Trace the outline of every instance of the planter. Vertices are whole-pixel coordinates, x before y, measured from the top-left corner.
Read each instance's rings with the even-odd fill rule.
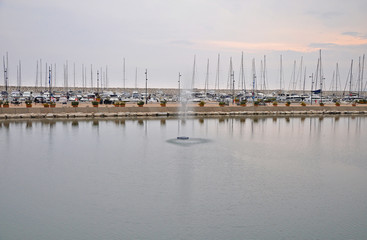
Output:
[[[138,105],[138,107],[143,107],[143,105]]]
[[[291,105],[288,103],[286,103],[285,106],[289,107]]]
[[[26,108],[31,108],[32,106],[32,104],[26,104]]]
[[[166,107],[166,104],[160,104],[161,107]]]
[[[77,107],[79,106],[77,105],[72,105],[72,107],[76,108]]]
[[[114,107],[119,107],[119,104],[114,104]]]
[[[51,108],[55,108],[57,106],[55,105],[50,105]]]
[[[354,103],[352,103],[352,106],[355,107],[357,105]]]
[[[49,105],[47,104],[42,105],[45,107],[43,108],[49,108]]]
[[[242,104],[239,106],[245,107],[248,105],[246,104]]]
[[[120,104],[119,107],[125,107],[125,104]]]
[[[4,103],[3,108],[9,108],[9,105],[5,105]]]
[[[93,107],[98,107],[98,105],[93,105]]]

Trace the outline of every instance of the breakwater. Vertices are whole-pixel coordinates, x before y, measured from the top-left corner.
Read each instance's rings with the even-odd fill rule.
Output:
[[[168,107],[150,106],[138,107],[134,106],[126,107],[115,107],[105,106],[96,108],[87,106],[85,107],[71,107],[41,108],[42,107],[34,108],[17,107],[11,108],[0,108],[0,120],[9,119],[20,119],[65,118],[120,118],[143,117],[161,117],[190,116],[198,116],[202,117],[209,116],[213,117],[220,116],[272,116],[327,115],[367,115],[367,106],[353,106],[308,106],[304,107],[300,106],[279,106],[275,107],[271,106],[262,106],[258,107],[250,106],[244,107],[236,106],[216,107],[218,106],[198,107],[196,106],[190,107],[188,111],[184,112],[177,106]]]

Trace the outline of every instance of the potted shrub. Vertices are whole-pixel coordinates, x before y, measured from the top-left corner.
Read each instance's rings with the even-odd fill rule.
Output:
[[[246,106],[247,102],[247,100],[243,100],[240,102],[240,106]]]
[[[98,107],[99,103],[98,101],[92,101],[93,108],[94,107]]]
[[[306,103],[302,101],[301,104],[301,106],[306,106]]]
[[[335,106],[340,106],[340,102],[336,101],[338,102],[335,102]]]
[[[0,109],[1,107],[3,103],[3,102],[4,101],[0,100]]]
[[[119,107],[120,106],[120,102],[116,101],[112,104],[116,107]]]
[[[204,101],[200,101],[198,105],[201,107],[204,107],[205,103]]]
[[[320,106],[324,106],[324,103],[322,102],[319,103]]]
[[[32,106],[32,101],[30,100],[26,100],[25,103],[27,108],[31,108]]]
[[[119,107],[125,107],[126,103],[127,102],[121,101],[119,105]]]
[[[239,103],[239,98],[236,97],[234,100],[235,103]]]
[[[255,107],[259,106],[260,101],[256,100],[258,101],[254,101],[254,105]]]
[[[227,104],[223,101],[220,101],[219,104],[220,107],[223,107]]]
[[[9,108],[9,102],[7,101],[6,100],[3,104],[4,109],[5,108]]]
[[[162,100],[160,103],[161,108],[162,107],[166,107],[167,100],[166,102],[166,100]]]
[[[49,104],[47,103],[45,103],[43,104],[44,108],[49,108]]]
[[[290,100],[289,102],[288,100],[285,104],[285,106],[290,106],[291,104]]]
[[[144,101],[138,101],[137,104],[139,107],[143,107],[144,105]]]
[[[278,105],[277,101],[274,101],[273,104],[273,106],[278,106]]]
[[[54,102],[50,102],[50,106],[51,108],[55,108],[56,107],[56,103]]]
[[[352,104],[353,108],[354,107],[357,105],[355,101],[353,101]]]
[[[79,103],[78,101],[72,101],[71,103],[72,107],[75,107],[73,108],[78,107]]]

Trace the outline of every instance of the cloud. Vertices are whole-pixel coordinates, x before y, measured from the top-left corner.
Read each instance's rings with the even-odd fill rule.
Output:
[[[265,51],[284,51],[305,52],[309,52],[315,50],[305,45],[304,45],[296,43],[289,43],[267,42],[261,42],[257,43],[249,42],[222,41],[205,41],[200,43],[202,44],[202,45],[209,48],[213,47],[217,49],[220,48],[225,49],[244,50],[248,52]]]
[[[176,45],[184,45],[188,46],[189,45],[193,45],[194,43],[194,42],[187,40],[173,40],[175,41],[171,41],[170,43]]]
[[[357,37],[355,36],[360,36],[360,33],[356,32],[343,32],[342,35],[352,36]]]
[[[311,48],[322,48],[320,49],[326,48],[330,48],[338,46],[337,44],[333,43],[312,43],[308,45]]]
[[[309,11],[305,13],[308,15],[314,16],[321,19],[332,19],[343,15],[343,13],[338,11],[328,11],[324,12],[316,11]]]
[[[361,39],[367,39],[367,34],[365,34],[358,32],[343,32],[342,35],[354,37]]]

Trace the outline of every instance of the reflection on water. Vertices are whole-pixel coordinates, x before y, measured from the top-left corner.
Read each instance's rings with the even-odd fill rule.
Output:
[[[0,239],[179,239],[336,239],[364,239],[367,234],[367,211],[365,205],[367,201],[367,147],[367,117],[323,116],[291,118],[280,116],[267,118],[258,116],[254,118],[189,118],[184,121],[176,118],[159,119],[111,120],[80,120],[0,121]],[[189,140],[178,140],[176,136],[189,136]]]

